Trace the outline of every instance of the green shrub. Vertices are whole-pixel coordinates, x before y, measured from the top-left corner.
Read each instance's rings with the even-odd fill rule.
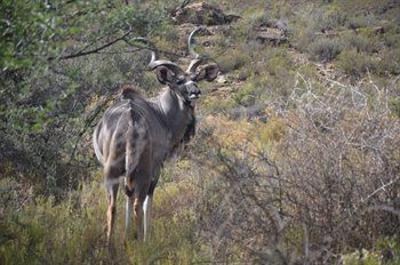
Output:
[[[284,48],[278,48],[274,49],[271,49],[265,50],[263,56],[265,57],[264,62],[265,60],[265,67],[266,71],[272,75],[280,75],[280,73],[289,71],[290,70],[294,69],[293,61],[292,60]]]
[[[251,94],[259,101],[283,96],[286,97],[290,89],[293,85],[293,81],[295,65],[291,57],[287,52],[287,48],[269,48],[262,49],[252,49],[252,53],[251,56],[256,63],[249,64],[246,68],[247,70],[251,69],[249,76],[250,76],[246,81],[245,87],[249,90],[249,87],[253,87]]]
[[[307,26],[309,25],[305,25],[301,23],[297,22],[295,27],[294,25],[293,33],[292,37],[290,41],[293,45],[297,49],[302,52],[308,52],[309,47],[312,42],[314,41],[315,37],[314,31]]]
[[[332,60],[338,56],[343,49],[343,44],[337,39],[321,38],[319,39],[318,39],[309,46],[309,51],[312,57],[317,60],[324,62],[328,62]]]
[[[364,52],[369,53],[376,52],[378,49],[378,41],[375,36],[369,37],[360,34],[356,34],[353,32],[347,32],[343,35],[342,39],[343,37],[344,46],[349,49],[353,48],[357,50],[359,52]]]
[[[381,253],[382,253],[383,260],[385,261],[384,265],[395,265],[400,264],[400,238],[393,236],[395,237],[386,237],[379,239],[376,245],[377,250]]]
[[[250,61],[250,59],[246,53],[241,49],[234,49],[229,51],[229,52],[218,58],[217,59],[218,62],[222,72],[227,73],[240,68]]]
[[[237,104],[237,103],[230,95],[228,96],[222,95],[224,96],[219,96],[207,97],[203,100],[201,104],[201,108],[207,110],[208,112],[215,113],[223,113],[230,109],[234,108]]]
[[[347,16],[346,12],[343,11],[340,6],[335,3],[330,5],[326,8],[321,9],[314,12],[314,16],[312,18],[314,22],[314,26],[316,31],[321,31],[338,28],[338,27],[343,26],[346,24],[347,20]]]
[[[262,101],[267,99],[285,96],[293,84],[292,82],[294,74],[294,63],[292,59],[285,48],[258,47],[254,47],[249,51],[249,55],[253,63],[249,63],[240,71],[239,75],[247,80],[240,89],[234,94],[233,98],[237,104],[242,104],[248,106],[252,105],[258,101]]]
[[[389,107],[394,115],[399,118],[400,118],[400,97],[393,97],[389,99]]]
[[[253,105],[255,101],[255,97],[254,93],[257,88],[258,88],[258,84],[256,83],[254,78],[251,79],[253,80],[250,80],[243,86],[239,89],[239,91],[234,94],[233,98],[237,104],[245,105],[246,106]]]
[[[343,265],[357,265],[361,264],[366,265],[382,265],[381,261],[380,256],[379,254],[374,252],[370,252],[364,249],[361,252],[357,251],[349,254],[343,255]]]
[[[394,28],[393,27],[388,29],[387,30],[385,33],[383,38],[384,40],[385,45],[391,48],[400,48],[400,29]]]
[[[376,23],[376,19],[374,15],[372,14],[368,14],[370,15],[364,15],[348,16],[348,18],[346,22],[346,26],[349,28],[354,29],[375,25]]]
[[[314,9],[312,5],[306,5],[305,7],[300,9],[296,11],[296,16],[288,21],[289,23],[291,35],[289,41],[291,45],[292,45],[302,52],[306,52],[311,42],[314,41],[315,37],[314,21],[313,21]]]
[[[396,48],[398,49],[387,50],[385,51],[382,59],[380,63],[379,62],[379,67],[378,72],[381,74],[389,74],[396,75],[400,74],[400,48]]]
[[[339,68],[352,77],[357,78],[361,77],[365,73],[369,70],[370,71],[375,70],[375,65],[373,60],[369,56],[364,53],[360,53],[353,49],[346,49],[338,56],[337,60],[337,64]]]

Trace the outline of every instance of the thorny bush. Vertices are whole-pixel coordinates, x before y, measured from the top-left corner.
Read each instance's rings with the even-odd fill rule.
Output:
[[[327,82],[327,89],[322,92],[313,89],[313,85],[299,75],[297,85],[288,101],[274,108],[285,125],[284,136],[271,143],[269,149],[256,148],[255,139],[235,143],[229,148],[219,143],[212,134],[212,127],[202,132],[215,148],[207,152],[209,166],[224,177],[207,186],[211,194],[221,194],[215,198],[211,198],[207,205],[203,205],[203,231],[207,238],[212,238],[215,259],[224,262],[250,259],[255,262],[279,264],[294,264],[307,261],[311,264],[339,264],[343,258],[341,254],[363,249],[375,249],[379,239],[392,237],[400,233],[399,219],[400,211],[399,191],[400,165],[400,124],[388,107],[388,95],[372,83],[361,86],[346,86],[334,81]],[[386,249],[387,254],[396,250]]]

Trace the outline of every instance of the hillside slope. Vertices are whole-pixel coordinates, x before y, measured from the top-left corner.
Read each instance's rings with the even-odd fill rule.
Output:
[[[4,39],[1,43],[0,138],[0,264],[191,264],[195,263],[256,264],[398,264],[400,260],[399,183],[400,171],[400,4],[398,0],[312,1],[293,0],[277,1],[179,1],[100,1],[96,4],[67,2],[45,5],[41,3],[4,2]],[[150,52],[140,46],[130,46],[122,37],[148,36],[166,57],[185,65],[189,59],[186,42],[189,33],[198,26],[208,29],[197,40],[196,51],[214,59],[220,67],[220,74],[215,82],[201,84],[203,95],[196,107],[198,125],[196,137],[186,148],[181,158],[165,165],[155,195],[152,239],[144,243],[133,241],[123,242],[123,195],[118,198],[116,233],[111,249],[107,247],[104,230],[106,217],[106,197],[101,169],[95,161],[91,143],[92,130],[104,111],[118,96],[121,86],[130,85],[149,97],[156,94],[161,88],[152,72],[146,70]]]

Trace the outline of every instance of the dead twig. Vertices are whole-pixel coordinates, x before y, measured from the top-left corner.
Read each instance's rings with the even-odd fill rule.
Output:
[[[56,59],[61,60],[70,59],[78,57],[85,56],[90,54],[94,54],[99,52],[107,48],[120,41],[125,39],[131,32],[132,34],[133,29],[130,29],[121,36],[117,38],[116,38],[109,42],[101,46],[91,50],[85,51],[85,49],[83,49],[75,53],[68,55],[57,57],[50,57],[46,60],[51,61]]]

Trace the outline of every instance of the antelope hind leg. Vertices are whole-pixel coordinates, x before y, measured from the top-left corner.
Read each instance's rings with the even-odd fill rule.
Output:
[[[113,227],[115,222],[116,208],[116,200],[118,192],[118,184],[111,184],[107,186],[108,199],[107,220],[107,243],[109,246],[112,237]]]

